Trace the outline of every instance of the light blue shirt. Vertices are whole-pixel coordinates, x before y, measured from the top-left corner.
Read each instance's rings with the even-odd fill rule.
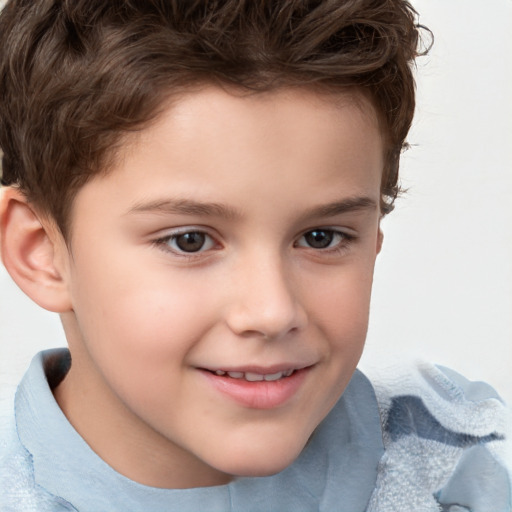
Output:
[[[69,357],[66,349],[42,352],[36,356],[17,390],[15,402],[15,420],[3,429],[3,439],[0,443],[0,511],[51,512],[75,510],[82,512],[128,512],[269,511],[284,512],[317,511],[376,512],[420,510],[406,501],[416,494],[432,507],[421,510],[440,510],[441,503],[445,511],[510,512],[510,476],[499,457],[499,446],[505,442],[505,433],[495,431],[501,420],[489,427],[490,431],[462,432],[446,427],[431,413],[440,394],[436,386],[448,383],[453,395],[448,402],[461,407],[471,403],[495,412],[499,401],[492,391],[473,387],[478,401],[469,401],[463,388],[468,383],[449,371],[431,370],[441,384],[430,383],[431,396],[419,396],[423,393],[382,394],[380,410],[373,385],[357,370],[340,400],[317,429],[296,461],[282,472],[270,477],[240,478],[226,485],[206,488],[180,489],[161,489],[141,485],[117,473],[95,454],[69,423],[54,399],[48,380],[55,385],[65,374],[69,366]],[[449,471],[423,477],[419,464],[428,469],[432,463],[447,465]],[[414,471],[407,463],[413,460],[410,449],[424,450],[425,457],[414,458]],[[413,475],[400,504],[393,496],[400,496],[404,482]],[[480,475],[482,469],[491,473],[493,486]],[[475,496],[464,497],[471,490]]]

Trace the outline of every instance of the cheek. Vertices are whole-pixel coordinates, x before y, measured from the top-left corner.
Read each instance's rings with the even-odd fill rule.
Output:
[[[73,293],[75,312],[81,336],[81,343],[103,375],[118,382],[130,380],[136,382],[147,373],[154,382],[170,365],[177,369],[182,365],[192,347],[198,342],[211,324],[210,314],[211,310],[204,302],[204,294],[197,290],[198,285],[185,282],[183,277],[166,271],[157,275],[140,268],[135,272],[125,263],[105,268],[90,265],[77,282]]]
[[[157,414],[162,407],[161,400],[172,395],[173,390],[179,389],[181,381],[187,372],[187,355],[203,334],[194,318],[194,309],[188,302],[169,294],[165,288],[154,289],[150,292],[137,287],[130,289],[125,284],[121,292],[104,289],[103,300],[77,311],[77,321],[87,327],[82,330],[82,345],[87,354],[88,364],[99,374],[109,387],[131,410],[148,415]]]
[[[371,285],[371,279],[367,278],[366,273],[351,273],[347,275],[340,273],[329,280],[324,286],[309,294],[310,308],[310,325],[314,328],[313,332],[319,335],[320,343],[322,347],[323,363],[317,375],[318,382],[307,402],[314,405],[309,426],[312,430],[322,420],[339,398],[348,384],[359,361],[364,347],[368,325],[368,319]]]
[[[164,265],[156,265],[150,258],[142,256],[136,250],[130,259],[129,251],[119,251],[126,257],[117,259],[91,255],[87,259],[87,265],[77,263],[78,272],[74,280],[73,301],[77,316],[88,316],[84,325],[92,326],[96,334],[88,339],[109,337],[108,343],[120,342],[128,349],[135,349],[145,339],[145,344],[166,344],[171,337],[179,336],[180,330],[187,330],[198,323],[193,321],[198,312],[203,310],[200,305],[203,290],[199,288],[200,282],[196,281],[192,282],[179,272],[173,271]],[[103,264],[104,260],[111,263]]]
[[[124,293],[119,296],[113,294],[112,298],[117,297],[116,302],[108,300],[102,304],[97,304],[85,312],[90,317],[83,323],[88,326],[88,331],[83,333],[86,338],[85,342],[91,350],[98,350],[105,356],[111,355],[128,362],[130,359],[133,364],[152,363],[158,364],[184,356],[190,348],[202,335],[202,326],[197,321],[197,310],[199,304],[193,305],[182,297],[177,297],[164,290],[153,290],[149,292],[138,290],[134,293]]]
[[[328,279],[324,280],[323,286],[315,288],[311,287],[308,299],[311,306],[310,310],[314,312],[314,322],[318,325],[322,326],[328,339],[339,342],[344,345],[360,344],[364,342],[367,328],[373,275],[372,270],[368,265],[361,265],[359,269],[342,269]]]

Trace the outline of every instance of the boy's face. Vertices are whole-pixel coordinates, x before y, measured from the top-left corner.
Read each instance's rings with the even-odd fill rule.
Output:
[[[144,484],[163,487],[191,487],[224,483],[234,475],[268,475],[283,469],[297,457],[314,430],[342,394],[356,367],[365,341],[374,262],[380,246],[378,209],[383,158],[382,141],[374,112],[364,99],[350,96],[324,97],[306,91],[290,90],[240,97],[212,87],[186,96],[128,144],[110,174],[92,179],[78,194],[73,208],[72,237],[64,271],[74,311],[62,315],[74,364],[55,394],[68,418],[94,450],[121,473]]]

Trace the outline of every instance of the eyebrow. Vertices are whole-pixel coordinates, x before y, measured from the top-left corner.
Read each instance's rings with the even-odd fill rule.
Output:
[[[137,203],[128,210],[128,214],[147,213],[178,214],[196,216],[213,216],[233,220],[240,219],[243,215],[239,210],[223,204],[212,202],[202,202],[186,199],[166,199]],[[378,202],[370,197],[362,196],[344,198],[341,200],[311,208],[302,215],[304,218],[319,217],[331,217],[350,212],[354,212],[364,210],[375,210]]]
[[[352,212],[368,210],[375,210],[378,206],[377,201],[370,197],[362,196],[358,196],[356,197],[350,197],[330,203],[312,208],[305,213],[304,217],[331,217],[342,214]]]
[[[176,214],[202,216],[214,216],[229,219],[237,219],[242,216],[241,212],[229,206],[213,202],[199,202],[194,200],[182,199],[167,199],[165,200],[159,200],[142,203],[138,203],[129,209],[128,213],[151,213]]]

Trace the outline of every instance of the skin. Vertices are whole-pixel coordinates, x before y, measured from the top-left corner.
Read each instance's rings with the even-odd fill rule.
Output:
[[[213,87],[192,93],[166,109],[155,123],[127,142],[111,172],[91,180],[80,190],[73,205],[70,247],[54,238],[59,271],[70,306],[61,315],[72,355],[72,369],[53,393],[67,418],[97,454],[119,472],[140,483],[156,487],[183,488],[224,484],[237,475],[269,475],[284,469],[298,456],[312,433],[343,393],[359,360],[365,340],[374,264],[381,245],[379,199],[384,149],[376,115],[367,101],[354,93],[328,97],[304,90],[282,90],[262,94],[241,96]],[[268,374],[277,368],[307,368],[292,395],[274,407],[259,407],[257,384],[250,389],[256,397],[253,405],[241,404],[215,387],[205,370],[255,369]],[[205,232],[204,244],[195,252],[184,252],[176,233]],[[310,245],[312,229],[320,242],[333,238],[325,249]]]

